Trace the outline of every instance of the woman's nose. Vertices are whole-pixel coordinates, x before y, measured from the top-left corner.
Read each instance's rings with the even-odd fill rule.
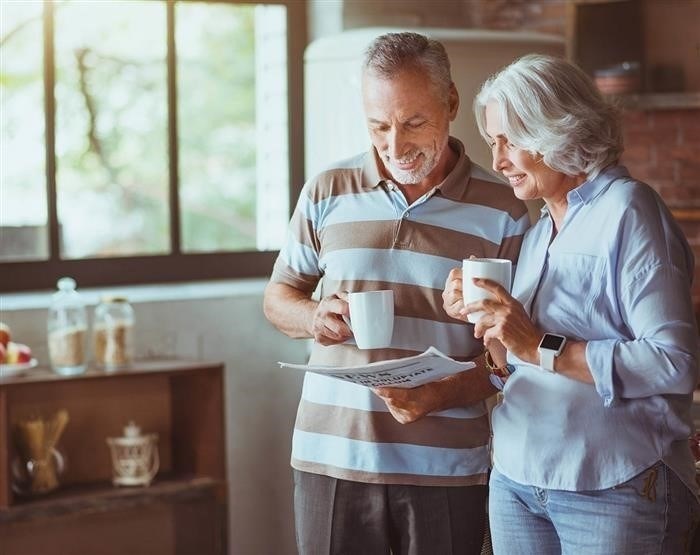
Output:
[[[492,148],[492,152],[493,162],[492,167],[494,171],[499,172],[503,170],[507,165],[509,161],[505,155],[503,146],[496,145]]]

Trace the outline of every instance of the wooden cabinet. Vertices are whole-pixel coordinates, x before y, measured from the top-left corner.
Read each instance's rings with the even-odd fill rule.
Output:
[[[30,376],[0,379],[0,555],[54,554],[147,555],[172,554],[224,554],[226,550],[226,461],[222,364],[163,360],[138,363],[127,371],[108,373],[91,370],[82,376],[62,377],[38,368]],[[38,414],[48,416],[61,407],[68,411],[70,420],[58,445],[68,461],[59,489],[46,495],[31,497],[17,495],[12,489],[12,463],[17,454],[12,439],[12,426],[19,419]],[[111,484],[111,462],[106,437],[121,436],[128,420],[133,420],[146,432],[159,434],[160,471],[149,487],[117,488]]]

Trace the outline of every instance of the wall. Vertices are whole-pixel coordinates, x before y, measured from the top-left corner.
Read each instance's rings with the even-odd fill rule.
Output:
[[[198,284],[182,287],[169,285],[158,288],[157,295],[131,288],[120,291],[132,299],[136,317],[136,353],[139,357],[160,355],[225,362],[229,496],[229,553],[237,555],[290,555],[295,553],[292,501],[292,484],[290,467],[291,437],[302,380],[301,373],[280,370],[276,361],[305,362],[307,354],[306,342],[289,340],[271,327],[261,314],[263,279],[242,284]],[[32,346],[36,358],[43,362],[48,360],[46,349],[46,308],[11,309],[16,300],[4,298],[0,318],[10,325],[17,340]],[[48,295],[43,295],[32,306],[47,305]],[[84,291],[95,305],[99,292]]]

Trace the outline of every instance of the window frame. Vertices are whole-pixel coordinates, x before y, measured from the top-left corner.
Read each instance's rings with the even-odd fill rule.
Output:
[[[43,57],[47,210],[48,259],[32,261],[0,261],[0,293],[53,289],[57,280],[64,276],[72,276],[81,287],[145,284],[206,280],[260,277],[269,275],[278,251],[257,251],[194,253],[182,253],[181,242],[178,161],[177,92],[175,29],[175,4],[187,2],[206,4],[249,4],[285,5],[287,15],[287,46],[289,179],[290,216],[303,183],[304,168],[303,55],[307,37],[306,12],[306,0],[158,0],[166,3],[167,46],[168,150],[169,181],[168,185],[170,233],[170,254],[103,258],[63,259],[60,254],[56,188],[55,128],[56,106],[54,94],[55,79],[53,3],[49,1],[44,2],[43,23]]]

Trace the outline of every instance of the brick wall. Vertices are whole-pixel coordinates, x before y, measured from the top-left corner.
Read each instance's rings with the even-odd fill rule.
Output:
[[[625,149],[622,160],[633,176],[646,182],[658,191],[669,207],[687,210],[700,210],[700,109],[678,110],[628,111],[624,113],[623,122]],[[693,297],[696,314],[700,315],[700,220],[686,217],[680,211],[677,218],[695,252],[696,261]]]

